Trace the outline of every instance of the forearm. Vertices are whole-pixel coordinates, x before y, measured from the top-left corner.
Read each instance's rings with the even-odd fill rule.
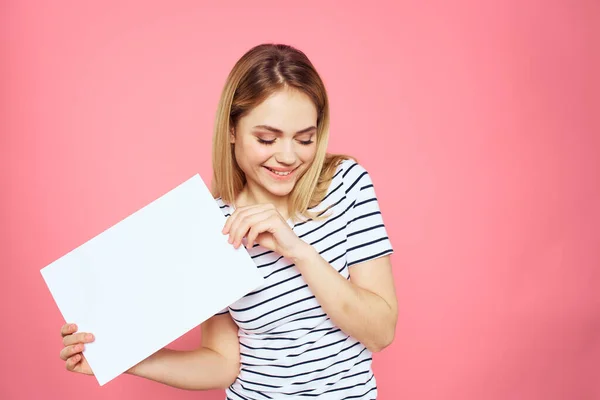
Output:
[[[209,348],[202,347],[196,350],[188,351],[179,351],[163,348],[126,372],[128,373],[181,389],[196,390],[222,389],[228,387],[237,377],[239,365],[236,361],[228,359]]]
[[[355,338],[372,351],[379,351],[391,343],[394,337],[396,321],[396,308],[394,304],[389,304],[383,298],[376,294],[360,287],[345,278],[311,247],[305,250],[300,257],[294,258],[295,263],[321,306],[331,319],[334,324],[347,334]]]

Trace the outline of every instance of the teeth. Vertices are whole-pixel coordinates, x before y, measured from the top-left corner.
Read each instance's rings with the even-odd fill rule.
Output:
[[[269,168],[266,169],[268,169],[272,172],[280,176],[286,176],[290,174],[291,172],[292,171],[283,172],[275,171]]]

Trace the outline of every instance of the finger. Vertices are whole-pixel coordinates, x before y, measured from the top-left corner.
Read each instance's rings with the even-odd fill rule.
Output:
[[[230,223],[228,232],[230,236],[229,243],[236,243],[236,237],[240,238],[239,237],[239,232],[240,226],[247,217],[264,212],[266,209],[265,205],[258,205],[241,211],[233,217]],[[246,231],[242,232],[242,237],[246,234],[247,228]]]
[[[228,234],[230,232],[231,226],[234,221],[242,210],[246,208],[247,207],[240,207],[242,208],[237,208],[226,220],[225,224],[222,230],[223,235],[224,234]]]
[[[268,210],[245,216],[244,218],[239,221],[238,225],[232,228],[232,242],[235,248],[238,248],[241,244],[242,240],[248,233],[250,229],[258,223],[269,218],[272,212]]]
[[[64,361],[65,361],[79,353],[82,353],[84,349],[84,344],[80,343],[78,344],[64,347],[61,351],[60,354],[60,358]]]
[[[231,231],[231,227],[234,222],[238,219],[240,215],[244,213],[245,211],[250,210],[257,207],[256,205],[251,205],[253,206],[247,206],[236,208],[234,212],[228,217],[224,227],[223,230],[223,234],[227,234]]]
[[[255,226],[251,227],[248,233],[247,238],[247,242],[246,247],[247,249],[251,249],[254,245],[254,243],[261,232],[258,231],[258,228],[256,224]]]
[[[77,325],[75,324],[64,324],[61,328],[61,336],[64,337],[67,335],[69,335],[77,331]]]
[[[247,242],[247,249],[252,248],[256,239],[261,233],[268,232],[274,234],[277,229],[278,229],[278,225],[284,224],[287,228],[287,222],[283,220],[280,214],[274,206],[269,206],[263,214],[265,216],[260,221],[258,218],[254,221],[252,223],[247,233],[246,233],[248,241]],[[257,223],[261,223],[262,225],[256,226]],[[252,236],[250,236],[250,232],[254,232]],[[251,228],[256,227],[253,229]]]
[[[74,334],[68,335],[63,338],[63,346],[67,346],[79,343],[89,343],[94,341],[95,339],[93,334],[84,332],[80,332]]]
[[[278,212],[274,209],[269,209],[261,214],[260,215],[262,218],[259,219],[259,214],[254,219],[250,221],[250,225],[246,234],[247,240],[246,247],[249,249],[253,247],[255,242],[257,238],[261,233],[268,232],[273,234],[277,228],[277,225],[285,221],[283,221]]]
[[[235,222],[240,218],[248,214],[252,214],[266,210],[269,204],[257,204],[259,205],[254,205],[237,208],[234,212],[227,220],[223,229],[223,233],[226,234],[230,233]]]
[[[246,247],[249,249],[252,248],[257,237],[263,232],[267,231],[271,229],[271,223],[265,223],[265,221],[274,221],[271,219],[272,211],[268,210],[260,213],[247,218],[244,222],[245,226],[244,224],[240,229],[244,230],[244,235],[247,239]]]
[[[252,226],[249,230],[247,237],[247,247],[248,249],[252,248],[256,239],[261,233],[266,232],[272,232],[273,224],[273,219],[269,217],[258,222]]]
[[[76,354],[76,355],[72,357],[67,359],[65,365],[66,365],[66,369],[70,371],[74,371],[77,365],[82,359],[82,358],[81,354]]]
[[[259,205],[255,205],[243,207],[236,209],[227,222],[225,230],[226,234],[231,232],[238,221],[248,215],[263,211],[264,205],[260,203]]]

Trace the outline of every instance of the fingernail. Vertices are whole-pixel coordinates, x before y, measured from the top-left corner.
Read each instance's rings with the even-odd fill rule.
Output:
[[[93,339],[93,335],[89,333],[86,335],[86,339],[88,340],[92,340]]]

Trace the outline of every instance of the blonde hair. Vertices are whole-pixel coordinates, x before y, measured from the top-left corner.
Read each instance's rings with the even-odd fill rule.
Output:
[[[352,158],[345,155],[334,155],[326,153],[329,134],[329,104],[325,87],[317,71],[304,53],[288,45],[278,44],[261,44],[251,49],[242,56],[234,66],[227,79],[221,95],[216,115],[213,136],[212,163],[213,167],[212,192],[215,198],[220,197],[226,204],[233,204],[246,182],[244,174],[236,162],[232,144],[229,139],[229,134],[243,116],[275,92],[287,88],[296,89],[306,94],[315,104],[317,111],[316,155],[311,165],[297,182],[289,197],[289,216],[295,221],[299,215],[311,219],[320,217],[310,209],[317,206],[325,195],[337,166],[342,160]]]

